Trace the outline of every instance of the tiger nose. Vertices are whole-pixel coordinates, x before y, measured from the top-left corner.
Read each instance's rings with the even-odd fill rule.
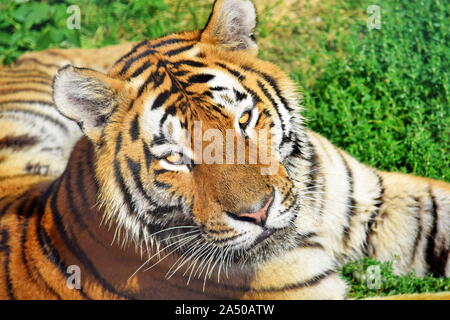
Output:
[[[262,206],[257,210],[253,212],[249,212],[249,210],[245,209],[241,211],[234,214],[230,214],[228,215],[237,220],[246,221],[254,223],[263,227],[264,227],[267,219],[268,213],[268,211],[273,200],[273,195],[271,195],[266,201],[262,201]]]

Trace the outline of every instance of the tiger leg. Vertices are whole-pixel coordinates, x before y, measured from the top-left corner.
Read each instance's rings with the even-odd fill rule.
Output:
[[[398,274],[404,274],[414,271],[419,277],[428,274],[439,277],[450,277],[450,271],[449,255],[450,249],[450,194],[450,184],[436,180],[397,173],[389,173],[381,172],[384,189],[379,215],[375,219],[374,227],[369,238],[370,248],[369,253],[373,258],[383,261],[393,261],[394,272]]]
[[[336,269],[336,265],[331,257],[321,248],[317,247],[306,247],[304,248],[297,248],[274,258],[260,265],[251,284],[251,289],[248,293],[244,295],[243,299],[276,299],[295,300],[330,299],[344,299],[347,291],[347,285],[340,277]]]

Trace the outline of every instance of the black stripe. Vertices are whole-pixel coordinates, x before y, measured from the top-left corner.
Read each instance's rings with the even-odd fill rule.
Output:
[[[240,237],[241,237],[241,234],[237,234],[227,237],[222,237],[214,240],[215,245],[216,244],[220,244],[228,242]],[[245,217],[240,217],[228,212],[225,213],[233,219],[235,219],[243,221],[254,221],[253,219]]]
[[[308,159],[309,165],[308,182],[307,180],[306,186],[309,193],[310,191],[314,192],[317,190],[317,186],[316,181],[319,167],[317,154],[313,145],[309,140],[308,142],[308,146],[310,151],[310,155]],[[293,149],[292,151],[292,155],[297,156],[304,158],[302,151],[298,143],[294,143]]]
[[[192,41],[191,39],[177,38],[173,38],[169,39],[163,40],[149,46],[149,47],[155,49],[164,46],[178,43],[183,42],[187,42]]]
[[[149,49],[131,58],[125,62],[122,68],[119,72],[120,75],[124,75],[130,68],[135,62],[152,54],[154,54],[158,52],[152,49]]]
[[[138,97],[142,95],[143,92],[147,87],[151,82],[152,84],[154,89],[158,87],[163,83],[166,76],[166,73],[162,72],[158,72],[160,71],[158,70],[154,72],[151,72],[150,74],[139,89],[138,93]]]
[[[33,73],[27,74],[12,74],[4,75],[6,79],[7,78],[18,79],[35,78],[39,78],[43,79],[52,80],[53,77],[52,77],[48,74],[42,72],[38,72],[38,74],[31,74]],[[37,71],[32,71],[35,72]]]
[[[255,290],[251,290],[254,292],[264,292],[283,291],[294,290],[303,288],[307,287],[311,287],[318,284],[323,280],[332,275],[336,274],[336,270],[328,270],[308,280],[291,284],[280,287],[279,288],[275,287],[271,287]]]
[[[115,65],[119,64],[120,63],[131,56],[132,55],[140,48],[147,44],[148,42],[148,40],[144,40],[135,45],[130,51],[118,59],[114,64]]]
[[[311,248],[320,249],[324,249],[323,245],[317,242],[309,241],[304,241],[298,245],[298,247],[303,248]]]
[[[216,65],[224,69],[237,78],[241,81],[245,80],[246,77],[240,72],[229,67],[222,63],[216,63]]]
[[[148,61],[147,60],[144,64],[137,69],[133,73],[130,77],[130,78],[134,78],[139,76],[140,75],[151,66],[151,63]]]
[[[26,87],[22,88],[6,88],[0,89],[0,94],[4,95],[11,94],[27,92],[33,92],[47,94],[50,96],[52,94],[50,90],[45,90],[29,87]]]
[[[62,50],[54,49],[48,49],[42,52],[42,53],[53,56],[60,57],[61,57],[68,60],[70,58],[65,54],[60,51]]]
[[[312,165],[310,162],[310,167],[314,164],[315,166],[315,159],[312,159],[312,157],[308,158],[305,157],[303,151],[304,149],[297,140],[292,141],[288,138],[283,137],[283,141],[285,141],[285,143],[291,142],[291,149],[289,154],[288,157],[301,158],[313,163]],[[311,178],[306,182],[307,186],[311,185],[312,177],[313,172],[309,172],[308,175]]]
[[[114,176],[117,183],[124,198],[125,205],[126,205],[130,214],[132,214],[136,212],[135,204],[132,200],[132,196],[130,192],[129,191],[122,174],[119,159],[118,161],[117,156],[120,151],[122,143],[122,137],[121,133],[119,133],[116,139],[115,153],[114,168]]]
[[[367,225],[365,239],[363,246],[363,252],[366,257],[369,253],[368,250],[371,245],[370,238],[373,232],[373,226],[376,222],[378,216],[379,216],[380,212],[380,208],[383,203],[383,199],[385,191],[382,177],[377,173],[375,173],[378,179],[379,192],[378,196],[374,199],[375,204],[375,208],[373,212],[371,214],[367,223]]]
[[[152,140],[151,143],[152,146],[159,145],[160,145],[170,142],[164,136],[160,135],[154,135]]]
[[[116,158],[114,161],[114,175],[115,179],[124,198],[124,202],[127,207],[130,214],[133,214],[137,212],[131,193],[129,191],[122,174],[119,161]]]
[[[253,104],[256,106],[260,101],[261,103],[261,98],[258,96],[256,92],[244,85],[243,84],[244,89],[251,95],[253,100]],[[266,108],[265,110],[267,110]]]
[[[260,125],[260,123],[262,119],[262,113],[260,112],[258,112],[256,121],[254,127],[254,128],[258,128]]]
[[[35,198],[27,204],[29,205],[25,207],[25,205],[18,207],[16,211],[21,215],[25,216],[25,220],[22,225],[21,238],[21,259],[27,273],[32,280],[36,284],[39,280],[50,294],[51,294],[57,299],[61,300],[62,298],[49,284],[44,278],[35,265],[30,266],[26,253],[26,243],[28,240],[27,236],[29,225],[30,216],[32,215],[35,208],[38,203],[39,199],[35,197]]]
[[[4,109],[0,114],[0,118],[5,117],[4,113],[16,114],[17,113],[27,114],[38,117],[54,124],[67,133],[69,132],[68,128],[62,123],[60,121],[49,116],[35,111],[28,110],[8,109]]]
[[[129,131],[132,141],[136,141],[139,137],[140,130],[139,121],[139,114],[136,114],[134,119],[133,120],[130,128]]]
[[[156,179],[153,183],[154,186],[158,188],[165,189],[170,189],[171,187],[171,185],[165,183],[157,180]]]
[[[185,75],[190,73],[189,71],[185,70],[182,70],[178,71],[171,71],[171,72],[174,76],[179,77],[185,76]]]
[[[170,95],[170,92],[166,90],[165,90],[158,95],[153,103],[152,107],[151,108],[152,110],[156,109],[160,107],[166,102]]]
[[[0,217],[7,213],[10,208],[15,204],[17,200],[15,199],[7,203],[6,204],[6,205],[1,208],[0,211]]]
[[[122,145],[122,134],[120,131],[116,138],[115,145],[115,156],[117,156],[121,149]]]
[[[93,184],[96,191],[99,190],[99,185],[98,181],[96,177],[95,167],[95,163],[97,163],[97,161],[93,144],[85,137],[86,145],[85,153],[84,154],[87,160],[85,163],[86,164],[86,168],[88,172],[86,176],[87,177],[91,178],[90,181]],[[98,194],[94,193],[95,200],[97,200],[97,195]]]
[[[270,76],[266,73],[256,70],[248,66],[243,66],[242,68],[247,71],[250,71],[259,75],[262,76],[265,81],[268,82],[271,87],[275,90],[276,94],[282,103],[289,111],[293,111],[294,109],[290,106],[289,105],[286,99],[282,94],[277,82]]]
[[[220,86],[214,86],[216,87],[211,87],[210,90],[215,91],[221,91],[228,90],[228,88]]]
[[[48,203],[49,199],[56,187],[59,182],[59,179],[56,179],[49,185],[40,198],[40,203],[37,210],[38,214],[38,221],[36,224],[36,230],[35,230],[41,251],[47,258],[50,261],[59,269],[62,274],[65,274],[65,269],[63,269],[62,263],[58,253],[52,245],[48,245],[52,242],[44,229],[42,225],[42,219],[45,214],[45,210]]]
[[[336,274],[336,271],[332,269],[323,272],[307,280],[289,284],[283,286],[277,287],[269,287],[258,289],[254,289],[249,287],[241,286],[240,287],[227,285],[228,284],[220,284],[220,288],[232,291],[254,292],[259,293],[280,292],[299,289],[313,286],[319,284],[323,280],[331,276]]]
[[[283,120],[279,111],[276,103],[272,96],[266,88],[263,83],[258,80],[257,79],[257,84],[258,86],[266,97],[267,97],[273,106],[273,107],[276,111],[281,124],[282,133],[285,134],[285,126],[283,122]]]
[[[50,64],[44,63],[40,61],[35,58],[25,58],[17,61],[14,65],[18,66],[22,64],[23,63],[30,61],[43,66],[51,68],[60,68],[60,66],[55,64]]]
[[[307,145],[309,152],[308,157],[305,153],[304,148],[300,145],[301,141],[296,140],[294,143],[291,154],[298,157],[308,160],[309,166],[308,179],[305,184],[306,192],[316,192],[319,186],[321,186],[320,193],[314,200],[315,206],[319,202],[318,211],[319,216],[323,215],[323,210],[325,206],[326,187],[325,183],[325,179],[323,179],[323,184],[318,184],[317,180],[321,172],[320,169],[319,157],[318,156],[315,148],[311,141],[307,139]]]
[[[38,219],[35,231],[41,252],[59,271],[64,278],[67,269],[57,251],[53,245],[52,246],[52,241],[42,224],[42,220],[45,214],[45,210],[49,200],[55,189],[60,182],[60,178],[52,182],[47,188],[40,198],[40,202],[37,209],[38,215]],[[36,272],[40,273],[38,268]],[[39,275],[43,278],[42,274]]]
[[[173,115],[172,116],[176,114],[176,110],[177,110],[176,106],[172,104],[172,105],[166,108],[165,112],[161,118],[160,121],[159,126],[162,127],[164,123],[167,119],[169,115]]]
[[[27,79],[26,84],[41,84],[47,86],[47,87],[51,87],[52,83],[52,81],[44,82],[46,81],[34,80],[28,80]],[[13,81],[1,82],[5,80],[0,80],[0,85],[4,87],[5,86],[12,85],[16,85],[25,84],[23,80],[21,81]]]
[[[7,176],[2,176],[0,177],[0,181],[3,181],[11,179],[26,177],[30,177],[35,175],[33,174],[27,173],[23,174],[22,173],[18,174],[15,174]]]
[[[187,65],[193,67],[201,68],[202,67],[206,67],[206,64],[205,64],[201,62],[190,60],[181,60],[174,62],[171,64],[177,67],[181,65]]]
[[[295,208],[298,208],[297,203],[296,201],[292,201],[288,208],[284,209],[286,210],[280,212],[279,214],[280,216],[286,214],[286,213],[291,211]],[[284,199],[283,199],[284,201],[286,200]],[[288,196],[287,194],[286,197]]]
[[[13,200],[9,202],[4,206],[0,209],[0,217],[8,212],[9,209],[20,200],[28,194],[28,191],[26,191],[19,195],[16,195],[14,199]],[[27,176],[28,175],[23,175],[25,176]],[[21,176],[23,176],[22,175],[18,175]],[[1,182],[1,178],[0,180]]]
[[[8,231],[4,228],[0,230],[0,252],[1,252],[9,248],[8,241],[9,243],[9,235]]]
[[[268,109],[264,109],[264,111],[262,112],[266,117],[267,118],[271,119],[270,118],[272,117],[270,111]]]
[[[172,206],[160,206],[152,210],[148,210],[147,213],[149,215],[154,215],[169,214],[174,212],[178,210],[179,211],[183,211],[183,207],[182,209],[181,205],[174,205]],[[155,228],[161,228],[161,225],[153,224],[152,226]]]
[[[143,145],[143,149],[145,157],[147,171],[149,171],[150,166],[152,159],[152,155],[151,155],[149,147],[147,143],[143,140],[142,141]]]
[[[8,246],[9,238],[9,234],[7,230],[3,228],[0,232],[1,240],[2,240],[0,244],[0,251],[4,251],[4,262],[3,262],[5,273],[4,275],[5,277],[6,286],[8,299],[13,300],[17,299],[16,298],[14,294],[13,284],[12,282],[10,266],[10,256],[11,250],[9,244]]]
[[[438,207],[435,198],[430,188],[429,195],[431,202],[430,212],[432,219],[432,228],[427,238],[427,244],[425,254],[425,259],[428,266],[428,273],[430,273],[436,277],[445,277],[445,269],[448,257],[449,249],[447,248],[442,248],[438,255],[436,252],[437,229],[438,223]]]
[[[89,192],[85,188],[84,180],[85,174],[83,166],[83,162],[79,159],[78,165],[75,169],[75,165],[70,163],[67,169],[64,174],[65,186],[65,192],[67,199],[68,211],[75,222],[79,227],[82,232],[86,232],[96,243],[104,247],[104,245],[98,238],[91,230],[85,222],[83,218],[84,210],[80,210],[75,201],[76,197],[81,198],[81,207],[90,205],[86,196],[86,192]],[[72,170],[76,169],[76,179],[72,177]],[[76,182],[76,188],[75,193],[72,187],[72,182]]]
[[[346,216],[347,218],[347,222],[343,229],[343,240],[345,245],[347,245],[350,238],[350,231],[352,223],[352,218],[355,213],[355,201],[353,196],[354,188],[354,180],[352,171],[343,154],[338,150],[337,151],[341,158],[345,167],[347,175],[348,185],[349,183],[348,190],[348,197],[347,204],[348,206]]]
[[[7,77],[8,75],[23,74],[29,74],[32,72],[37,72],[37,73],[49,76],[51,75],[48,72],[39,70],[40,69],[21,68],[8,68],[10,69],[6,69],[0,70],[0,76],[4,76]]]
[[[52,103],[47,101],[33,100],[5,100],[1,101],[0,99],[0,105],[13,104],[25,104],[36,105],[34,104],[44,105],[50,107],[54,107],[56,106]]]
[[[155,206],[157,205],[154,201],[147,193],[144,187],[141,177],[141,164],[137,162],[136,162],[131,159],[127,157],[127,163],[128,167],[132,174],[133,180],[135,184],[135,185],[140,192],[146,199],[146,200],[150,202],[150,204]]]
[[[209,81],[215,77],[214,75],[208,74],[196,74],[189,77],[188,82],[188,83],[192,84],[199,83],[205,83]]]
[[[154,170],[153,172],[155,176],[158,175],[163,174],[169,172],[168,170],[164,169],[156,169],[158,170]]]
[[[410,264],[413,264],[417,253],[419,243],[422,237],[422,221],[421,216],[423,208],[423,205],[420,199],[415,199],[419,204],[418,210],[416,210],[416,214],[415,218],[417,223],[416,234],[415,239],[413,245],[411,257],[410,262]]]
[[[246,99],[249,96],[246,93],[240,92],[234,88],[233,89],[235,96],[236,101],[238,101],[238,102]]]
[[[50,205],[53,219],[54,219],[56,228],[59,235],[66,245],[67,247],[84,266],[88,269],[91,274],[100,285],[105,289],[123,298],[130,298],[125,295],[119,292],[108,282],[102,277],[91,261],[80,247],[78,243],[73,235],[69,238],[68,234],[71,232],[65,228],[62,220],[62,216],[59,210],[58,201],[58,196],[60,189],[61,183],[59,183],[57,190],[53,193]]]
[[[211,106],[213,110],[214,110],[218,113],[224,118],[226,119],[229,118],[229,115],[226,114],[221,110],[225,108],[224,107],[220,105],[218,106],[214,104],[211,105]]]
[[[86,193],[88,191],[86,187],[85,182],[84,180],[86,175],[88,174],[85,169],[83,165],[94,165],[94,162],[85,162],[85,159],[81,159],[83,158],[81,157],[78,158],[77,166],[76,171],[77,169],[76,180],[76,189],[78,194],[79,194],[81,201],[81,203],[86,204],[90,203],[89,202]],[[71,174],[71,164],[69,161],[67,172],[68,176],[72,175]],[[68,190],[71,187],[69,186]]]
[[[194,44],[192,44],[190,45],[184,46],[179,48],[168,51],[164,54],[170,57],[178,54],[189,50],[194,47]]]
[[[35,136],[32,136],[25,134],[21,135],[13,136],[5,136],[0,139],[0,149],[4,148],[8,148],[14,151],[16,151],[22,149],[31,147],[35,145],[39,142],[39,138]]]

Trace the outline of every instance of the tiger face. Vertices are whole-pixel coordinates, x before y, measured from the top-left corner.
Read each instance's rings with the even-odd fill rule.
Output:
[[[100,188],[99,202],[105,209],[106,219],[124,229],[126,238],[134,240],[138,245],[149,242],[171,241],[174,248],[182,251],[194,247],[209,247],[233,253],[233,259],[249,261],[262,258],[260,249],[269,254],[294,243],[294,221],[300,204],[297,192],[298,187],[292,176],[302,134],[294,87],[286,76],[275,66],[256,58],[257,48],[253,35],[256,18],[254,5],[248,0],[219,0],[215,4],[207,26],[201,31],[181,33],[139,43],[126,55],[118,61],[108,75],[92,70],[68,66],[60,70],[54,82],[54,100],[61,113],[77,122],[85,134],[96,147],[96,172]]]

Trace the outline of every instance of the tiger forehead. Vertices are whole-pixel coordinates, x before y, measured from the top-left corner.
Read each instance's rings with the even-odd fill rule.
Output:
[[[114,70],[117,75],[123,77],[137,91],[130,109],[137,106],[156,110],[163,107],[169,115],[189,113],[193,118],[199,117],[200,110],[214,111],[226,118],[229,115],[255,106],[257,102],[256,95],[252,93],[243,82],[245,78],[244,74],[238,70],[236,66],[204,57],[196,47],[189,45],[162,53],[152,48],[142,52],[138,51],[119,62]],[[176,50],[176,55],[170,54]]]
[[[145,126],[150,133],[160,135],[163,128],[173,128],[186,129],[191,133],[196,122],[201,123],[203,129],[215,128],[220,129],[232,129],[236,120],[242,113],[255,107],[254,97],[235,79],[226,73],[217,69],[203,68],[202,72],[190,76],[190,82],[186,83],[181,79],[169,79],[157,88],[148,91],[139,98],[143,102],[137,105],[142,111]]]
[[[268,106],[272,109],[276,107],[275,97],[283,98],[276,89],[271,89],[272,85],[276,84],[273,77],[279,75],[263,62],[257,64],[255,59],[232,52],[225,53],[213,47],[206,47],[190,34],[185,37],[174,35],[168,38],[140,42],[126,55],[120,59],[110,73],[111,76],[124,80],[132,87],[135,93],[130,102],[130,106],[124,108],[131,116],[126,118],[135,118],[135,113],[139,114],[140,121],[150,140],[156,136],[160,139],[164,134],[163,128],[180,128],[186,132],[193,132],[193,127],[196,121],[201,121],[204,130],[216,128],[222,131],[228,129],[236,129],[240,126],[236,122],[244,112],[257,108],[261,112],[265,111],[265,119],[273,112],[265,110]],[[254,119],[260,118],[255,113]]]
[[[115,77],[125,80],[133,86],[137,92],[136,100],[148,92],[152,95],[155,90],[162,89],[171,94],[179,93],[193,101],[200,101],[220,95],[220,98],[230,104],[236,101],[246,100],[249,90],[244,90],[245,85],[240,85],[248,76],[245,71],[239,65],[235,65],[228,60],[224,61],[205,50],[201,50],[202,46],[197,42],[197,38],[192,36],[183,38],[175,37],[165,39],[141,42],[132,50],[118,61],[110,74]],[[253,104],[257,104],[256,97],[252,93]],[[215,94],[210,91],[215,91],[220,94]]]

